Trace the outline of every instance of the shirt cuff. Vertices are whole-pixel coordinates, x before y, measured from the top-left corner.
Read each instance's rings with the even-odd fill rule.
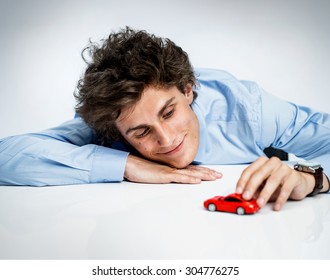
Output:
[[[126,165],[127,158],[129,153],[127,152],[116,150],[109,148],[101,146],[97,146],[94,155],[93,164],[90,179],[91,183],[116,182],[122,181],[124,177],[124,173]]]

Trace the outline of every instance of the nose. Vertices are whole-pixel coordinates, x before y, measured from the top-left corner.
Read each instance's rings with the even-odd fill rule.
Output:
[[[171,127],[166,124],[162,124],[157,127],[155,135],[157,143],[161,146],[169,146],[173,143],[173,139],[175,138],[174,132],[171,128]]]

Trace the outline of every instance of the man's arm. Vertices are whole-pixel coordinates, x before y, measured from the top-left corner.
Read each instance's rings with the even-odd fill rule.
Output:
[[[38,133],[34,133],[15,136],[10,137],[0,140],[0,185],[30,185],[35,186],[75,184],[119,181],[123,180],[123,177],[128,153],[119,151],[104,147],[95,144],[95,136],[93,130],[88,127],[81,118],[76,118],[57,127]]]
[[[321,192],[329,192],[329,182],[325,174],[330,174],[330,115],[326,113],[318,112],[309,108],[290,103],[267,94],[254,86],[250,87],[262,91],[262,99],[261,130],[260,145],[269,146],[280,149],[304,159],[320,162],[324,170],[323,181],[323,188]],[[315,180],[313,175],[294,170],[286,164],[275,158],[270,159],[261,157],[249,166],[242,174],[237,184],[236,192],[243,193],[244,199],[249,199],[254,196],[257,197],[258,204],[262,207],[269,200],[275,201],[274,210],[280,210],[288,199],[299,200],[304,198],[313,191],[315,184]]]

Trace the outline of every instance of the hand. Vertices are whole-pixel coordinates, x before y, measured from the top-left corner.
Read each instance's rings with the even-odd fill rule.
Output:
[[[263,207],[268,201],[275,201],[273,209],[277,211],[281,209],[288,199],[296,200],[300,200],[306,197],[313,189],[315,185],[315,178],[310,174],[297,171],[293,169],[275,157],[269,159],[265,157],[260,157],[242,172],[241,178],[237,181],[236,192],[242,194],[244,199],[248,200],[252,198],[256,198],[259,207]]]
[[[208,168],[199,166],[190,165],[183,169],[178,169],[174,168],[147,160],[136,156],[129,155],[127,161],[124,176],[127,180],[135,182],[144,183],[169,183],[173,182],[178,183],[195,184],[199,183],[203,180],[215,180],[221,178],[222,174]]]

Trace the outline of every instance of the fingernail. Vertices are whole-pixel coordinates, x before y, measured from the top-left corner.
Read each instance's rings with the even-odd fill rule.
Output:
[[[223,174],[219,172],[215,172],[215,174],[217,178],[221,178],[223,175]]]
[[[263,207],[265,203],[265,201],[263,197],[259,197],[257,200],[257,205],[258,203],[259,207]]]
[[[243,188],[240,186],[239,185],[236,189],[236,193],[241,194],[242,194]]]
[[[202,180],[198,178],[194,178],[195,183],[199,184],[199,182],[200,184]]]
[[[250,199],[250,191],[245,191],[243,194],[243,198],[247,200]]]
[[[281,204],[279,203],[275,203],[274,205],[274,209],[275,211],[279,211],[281,208]]]

